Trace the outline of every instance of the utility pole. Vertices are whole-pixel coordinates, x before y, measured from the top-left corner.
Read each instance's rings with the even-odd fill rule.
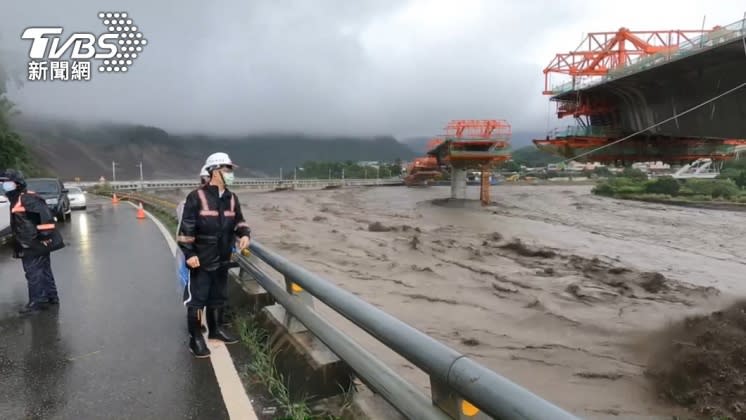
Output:
[[[283,178],[283,168],[280,168],[280,179],[282,182]]]
[[[112,182],[116,182],[116,162],[114,161],[112,161]]]
[[[341,176],[342,180],[346,179],[345,178],[345,171],[343,166]]]
[[[144,182],[143,169],[143,165],[141,160],[138,165],[134,165],[138,167],[139,167],[140,173],[140,189],[143,189]]]

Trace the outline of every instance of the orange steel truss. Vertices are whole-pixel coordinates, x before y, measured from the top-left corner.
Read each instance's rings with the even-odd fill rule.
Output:
[[[510,137],[511,133],[511,127],[505,120],[451,120],[445,128],[446,132],[445,137],[450,138],[496,139],[505,139]]]
[[[434,149],[438,146],[444,142],[444,140],[436,137],[427,142],[427,147],[429,151]]]
[[[693,39],[704,34],[720,29],[720,27],[706,30],[633,31],[626,28],[621,28],[615,32],[603,32],[589,33],[575,51],[557,54],[547,67],[543,70],[545,77],[544,95],[552,95],[549,85],[549,74],[554,73],[572,76],[573,80],[580,76],[602,76],[608,74],[609,70],[632,64],[633,59],[660,53],[666,54],[677,50],[682,43],[694,44]]]

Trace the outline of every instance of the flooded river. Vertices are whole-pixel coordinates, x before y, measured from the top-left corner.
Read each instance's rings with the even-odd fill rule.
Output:
[[[415,327],[469,355],[499,373],[584,418],[671,416],[678,411],[657,399],[644,375],[649,344],[655,341],[655,330],[690,314],[711,312],[736,297],[745,295],[743,213],[675,207],[609,199],[590,195],[591,186],[499,186],[492,189],[493,206],[448,201],[449,187],[416,188],[390,187],[297,192],[241,193],[242,204],[256,239]],[[323,313],[408,378],[427,390],[429,382],[423,373],[323,308]],[[478,199],[478,188],[469,189],[470,196]]]

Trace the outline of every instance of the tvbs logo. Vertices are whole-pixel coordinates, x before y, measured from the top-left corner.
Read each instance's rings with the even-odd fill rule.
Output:
[[[91,60],[100,60],[98,67],[99,72],[127,72],[147,44],[142,33],[126,12],[100,12],[98,16],[109,31],[98,35],[83,32],[73,33],[63,39],[63,27],[30,27],[24,30],[20,38],[31,41],[29,55],[28,80],[91,80]],[[61,60],[68,52],[70,60]]]

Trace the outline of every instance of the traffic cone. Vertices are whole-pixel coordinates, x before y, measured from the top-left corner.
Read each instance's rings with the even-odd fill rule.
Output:
[[[112,197],[112,203],[114,204],[118,204],[119,202],[119,200],[115,192]]]
[[[140,202],[139,207],[137,213],[137,219],[145,219],[146,215],[145,215],[143,207],[142,202]]]

